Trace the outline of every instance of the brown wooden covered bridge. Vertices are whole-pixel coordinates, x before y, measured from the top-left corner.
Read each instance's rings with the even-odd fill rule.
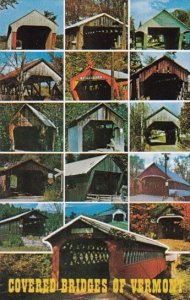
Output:
[[[102,103],[95,106],[91,109],[71,122],[68,129],[68,145],[69,151],[75,152],[90,151],[109,151],[124,152],[124,137],[125,119],[107,105]]]
[[[128,74],[123,72],[118,71],[114,71],[112,76],[112,71],[107,69],[99,69],[89,66],[83,71],[70,79],[70,90],[74,100],[78,101],[79,100],[97,100],[101,101],[102,100],[128,100]],[[114,99],[111,99],[111,88],[113,85],[113,89]]]
[[[45,224],[47,217],[38,211],[36,210],[33,210],[26,212],[0,221],[0,242],[5,241],[9,239],[10,235],[19,235],[22,237],[29,235],[36,236],[43,236],[46,232],[45,228]]]
[[[171,50],[180,49],[185,49],[190,47],[190,28],[166,10],[164,10],[143,24],[139,26],[139,27],[135,34],[135,45],[136,49],[173,49]]]
[[[45,244],[48,242],[52,247],[53,253],[53,271],[52,275],[58,282],[62,278],[100,278],[107,278],[110,282],[115,278],[124,278],[128,279],[135,278],[156,278],[167,269],[165,253],[168,247],[160,243],[148,238],[129,232],[99,221],[84,216],[80,216],[54,232],[44,239]]]
[[[53,122],[45,115],[40,111],[28,104],[24,104],[14,115],[9,123],[9,135],[11,146],[12,151],[20,150],[25,151],[53,151],[54,147],[56,132],[57,129]]]
[[[164,133],[164,137],[165,141],[163,141],[164,144],[171,145],[175,145],[177,141],[179,141],[180,128],[180,124],[179,117],[178,117],[172,112],[170,110],[163,106],[152,114],[147,117],[145,121],[145,133],[146,141],[148,144],[155,145],[162,143],[160,142],[155,142],[153,138],[152,133],[153,131],[162,132]]]
[[[50,169],[33,159],[29,159],[24,161],[20,162],[0,170],[0,197],[4,195],[8,196],[29,195],[38,196],[44,194],[45,188],[48,184],[48,180],[50,177],[53,178],[54,172]]]
[[[66,49],[76,50],[85,49],[126,49],[127,32],[127,25],[123,26],[123,22],[122,22],[115,18],[105,13],[100,14],[96,15],[83,20],[71,25],[67,26],[65,31],[66,33]]]
[[[186,69],[167,56],[163,56],[152,63],[141,69],[131,76],[132,81],[131,86],[131,99],[136,100],[187,100],[190,96],[190,88],[188,82],[190,71]]]
[[[85,201],[89,197],[98,197],[103,196],[108,200],[112,199],[112,195],[119,195],[121,187],[124,174],[122,170],[109,155],[102,155],[89,158],[74,162],[68,163],[65,166],[66,197],[66,201]]]
[[[31,12],[10,24],[8,30],[7,39],[7,43],[8,49],[45,49],[49,50],[50,49],[54,49],[56,44],[56,37],[57,25],[49,19],[39,12],[35,10],[31,11]]]
[[[49,63],[43,59],[38,59],[27,63],[21,67],[14,70],[0,77],[0,99],[3,100],[56,100],[60,100],[63,98],[62,81],[62,75]]]
[[[167,196],[174,196],[185,197],[188,193],[190,197],[190,185],[187,181],[177,174],[166,168],[156,163],[153,163],[145,169],[137,178],[140,182],[139,191],[140,194],[154,195]]]

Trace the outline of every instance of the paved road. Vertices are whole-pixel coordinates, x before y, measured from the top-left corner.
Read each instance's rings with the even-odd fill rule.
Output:
[[[130,196],[130,202],[164,202],[162,203],[170,202],[174,202],[174,198],[172,197],[163,198],[162,196],[158,196],[148,195],[141,194],[139,195]]]
[[[8,198],[0,199],[0,202],[19,202],[17,203],[22,202],[39,202],[44,201],[44,197],[42,196],[20,196],[16,197],[12,197]]]

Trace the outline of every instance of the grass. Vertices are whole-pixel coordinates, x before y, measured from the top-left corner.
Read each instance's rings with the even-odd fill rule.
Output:
[[[162,239],[158,240],[158,241],[166,245],[171,249],[168,250],[173,251],[190,251],[190,242],[187,242],[183,240],[179,240],[167,239]]]
[[[14,246],[10,247],[0,246],[0,251],[6,251],[10,252],[19,251],[29,251],[27,252],[34,251],[49,251],[51,250],[45,247],[39,247],[29,246],[31,247],[22,246],[18,247]]]
[[[125,220],[125,222],[121,222],[113,221],[109,223],[110,225],[126,230],[128,230],[128,224]]]

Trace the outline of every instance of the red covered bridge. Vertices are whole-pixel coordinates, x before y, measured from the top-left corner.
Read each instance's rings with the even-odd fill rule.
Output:
[[[114,92],[114,100],[128,100],[128,74],[118,71],[114,71],[112,76],[112,70],[103,69],[99,69],[89,66],[82,72],[71,78],[70,83],[70,89],[74,100],[111,100],[111,86],[113,86]]]
[[[51,244],[53,251],[53,272],[52,276],[59,281],[62,278],[106,278],[110,281],[115,278],[153,278],[158,277],[161,273],[165,271],[167,267],[165,253],[168,247],[158,242],[153,240],[124,230],[84,216],[79,216],[61,228],[54,232],[43,240]]]

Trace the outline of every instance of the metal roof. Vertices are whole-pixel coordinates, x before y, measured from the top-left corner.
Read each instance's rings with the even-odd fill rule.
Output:
[[[65,230],[70,226],[77,222],[77,221],[81,221],[86,224],[90,225],[95,228],[111,236],[116,238],[120,238],[127,241],[131,239],[131,240],[142,243],[151,245],[156,246],[160,248],[164,248],[166,250],[170,249],[165,245],[155,240],[148,238],[147,237],[138,235],[138,234],[127,231],[106,223],[81,215],[80,216],[76,218],[73,220],[49,235],[42,241],[47,242],[49,241],[47,240],[51,240],[51,238],[61,234],[61,232]]]
[[[111,19],[116,22],[117,22],[121,25],[123,25],[123,22],[122,22],[106,13],[102,13],[97,15],[96,15],[82,20],[77,22],[74,24],[67,26],[66,25],[66,30],[69,29],[76,27],[80,27],[80,26],[92,21],[103,16],[105,16]],[[126,26],[127,28],[127,25]]]
[[[17,220],[23,217],[34,213],[35,215],[35,213],[39,214],[45,218],[47,218],[46,216],[35,210],[32,210],[27,212],[11,217],[0,221],[0,225],[5,223]]]
[[[171,171],[167,168],[167,173],[168,177],[170,177],[173,181],[177,182],[190,186],[190,183],[189,183],[180,176],[177,174]],[[165,173],[165,167],[162,166],[156,163],[155,164],[161,171]]]
[[[54,127],[52,128],[56,129],[56,127],[54,123],[50,120],[49,120],[47,116],[42,113],[34,108],[34,107],[28,104],[24,104],[19,111],[20,111],[25,107],[29,108],[32,112],[45,126],[50,127]]]
[[[123,79],[127,80],[128,78],[128,74],[120,71],[114,71],[114,78],[119,79]],[[112,71],[108,69],[106,69],[92,68],[95,70],[105,74],[109,76],[111,76]]]
[[[95,157],[82,160],[70,163],[67,163],[65,166],[65,176],[70,176],[81,175],[86,174],[96,166],[96,165],[107,157],[107,155],[101,155]]]

